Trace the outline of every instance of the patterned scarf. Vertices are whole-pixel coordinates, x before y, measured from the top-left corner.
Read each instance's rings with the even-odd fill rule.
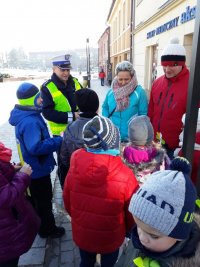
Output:
[[[121,111],[126,109],[129,105],[130,100],[129,99],[130,94],[133,92],[138,84],[136,76],[135,72],[130,82],[127,84],[123,86],[121,86],[119,85],[117,77],[114,78],[111,86],[113,90],[115,99],[117,103],[116,110],[117,111]]]

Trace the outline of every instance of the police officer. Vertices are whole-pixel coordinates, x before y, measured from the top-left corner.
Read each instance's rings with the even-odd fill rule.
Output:
[[[70,72],[71,68],[70,55],[62,55],[53,58],[52,61],[53,69],[53,73],[50,79],[42,85],[41,89],[42,103],[42,113],[46,120],[48,121],[49,127],[53,136],[60,136],[64,131],[67,125],[78,117],[78,110],[76,106],[75,99],[75,91],[80,89],[83,87],[75,77],[71,76]],[[59,151],[57,160],[58,162],[58,174],[62,187],[64,177],[62,177],[62,170],[63,166],[60,164],[59,157]]]
[[[41,90],[42,97],[43,101],[43,106],[42,111],[43,115],[48,122],[50,127],[50,129],[53,135],[60,135],[65,129],[68,123],[73,121],[77,115],[76,111],[77,111],[76,107],[75,98],[75,91],[82,88],[82,86],[76,78],[71,76],[70,71],[71,70],[70,55],[63,55],[52,58],[53,69],[53,73],[50,79],[42,85]]]

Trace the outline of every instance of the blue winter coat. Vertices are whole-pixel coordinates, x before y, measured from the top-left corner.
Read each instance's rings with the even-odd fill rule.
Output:
[[[130,102],[129,107],[122,111],[116,111],[110,116],[112,112],[116,107],[116,102],[113,91],[112,89],[109,90],[102,106],[102,115],[111,119],[111,120],[119,129],[121,137],[121,141],[128,141],[128,123],[130,119],[133,115],[147,115],[148,105],[148,103],[146,93],[144,89],[139,85],[138,85],[132,94],[129,96]]]
[[[31,165],[33,172],[30,178],[36,179],[50,174],[53,170],[56,164],[53,155],[53,151],[58,151],[61,145],[62,139],[61,137],[55,137],[51,138],[46,124],[41,114],[41,110],[35,107],[16,105],[12,111],[9,119],[9,123],[13,126],[15,126],[15,133],[17,141],[20,143],[22,153],[24,161]]]

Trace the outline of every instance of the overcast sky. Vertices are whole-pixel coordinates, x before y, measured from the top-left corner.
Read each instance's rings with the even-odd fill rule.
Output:
[[[85,48],[86,38],[89,38],[91,47],[97,47],[97,42],[103,32],[107,28],[106,21],[112,0],[1,0],[0,29],[1,38],[0,45],[0,52],[5,51],[9,51],[13,48],[23,47],[25,51],[51,51],[75,48]]]

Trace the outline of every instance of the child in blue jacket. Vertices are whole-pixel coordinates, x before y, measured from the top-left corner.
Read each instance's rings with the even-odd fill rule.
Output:
[[[40,237],[44,238],[48,237],[55,238],[62,237],[65,233],[65,228],[56,226],[54,216],[52,210],[52,187],[50,175],[56,164],[53,153],[59,149],[61,145],[62,139],[61,137],[50,137],[47,126],[41,114],[41,108],[34,106],[34,102],[35,98],[39,92],[38,88],[34,85],[30,83],[22,83],[17,90],[17,97],[20,104],[16,104],[10,115],[9,122],[12,126],[15,126],[15,133],[18,145],[18,150],[21,155],[21,162],[23,160],[32,166],[31,182],[30,189],[32,200],[38,214],[41,220],[41,224],[39,232]]]

